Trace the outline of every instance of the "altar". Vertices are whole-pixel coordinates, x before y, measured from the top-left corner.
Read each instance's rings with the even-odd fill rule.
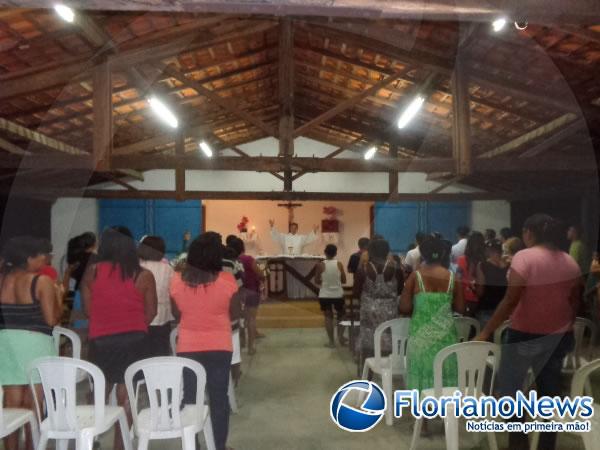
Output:
[[[257,262],[268,270],[267,283],[268,293],[271,298],[284,297],[291,299],[295,299],[318,298],[319,287],[314,284],[315,265],[324,259],[323,257],[310,255],[275,255],[273,256],[257,256]]]

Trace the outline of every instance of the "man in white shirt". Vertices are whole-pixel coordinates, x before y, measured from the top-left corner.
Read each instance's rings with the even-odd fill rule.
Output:
[[[419,247],[426,235],[421,232],[417,232],[415,236],[415,240],[416,246],[414,249],[408,251],[406,255],[404,263],[412,268],[413,272],[419,269],[421,261],[421,255]]]
[[[451,262],[455,264],[459,257],[464,255],[467,243],[467,239],[470,232],[470,228],[466,226],[461,226],[457,228],[457,234],[459,239],[457,243],[452,246],[451,255]]]
[[[316,234],[319,229],[318,225],[313,226],[313,231],[307,235],[303,235],[297,234],[298,228],[298,223],[291,223],[289,227],[289,233],[280,233],[275,227],[275,222],[271,219],[269,222],[271,229],[271,233],[272,239],[280,245],[283,254],[301,255],[305,246],[316,240]]]

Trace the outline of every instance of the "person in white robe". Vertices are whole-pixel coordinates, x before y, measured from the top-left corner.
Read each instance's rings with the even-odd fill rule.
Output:
[[[319,225],[315,225],[310,233],[306,235],[298,234],[298,224],[294,223],[291,223],[289,229],[289,233],[280,233],[275,227],[275,222],[271,219],[269,222],[271,229],[271,235],[273,240],[278,243],[281,248],[282,254],[291,255],[301,255],[305,246],[315,241],[317,237],[317,233],[319,229]]]

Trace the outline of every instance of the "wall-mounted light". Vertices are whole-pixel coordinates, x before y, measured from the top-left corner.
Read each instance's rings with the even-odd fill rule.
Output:
[[[73,9],[63,4],[55,4],[54,8],[56,12],[61,18],[67,22],[72,23],[74,22],[75,14]]]
[[[199,144],[200,149],[201,149],[206,156],[210,158],[211,157],[213,156],[213,152],[211,148],[205,141],[201,141]]]
[[[419,95],[414,99],[411,102],[403,112],[399,118],[396,126],[400,129],[404,128],[416,115],[421,108],[424,103],[425,99],[423,96]]]
[[[505,27],[507,22],[506,18],[498,18],[492,22],[492,28],[494,32],[499,32]]]
[[[147,99],[152,109],[158,117],[166,123],[173,128],[178,128],[178,122],[177,118],[169,108],[161,101],[153,96]]]
[[[364,153],[364,158],[365,160],[369,160],[373,158],[377,152],[377,148],[378,147],[374,146],[370,148]]]

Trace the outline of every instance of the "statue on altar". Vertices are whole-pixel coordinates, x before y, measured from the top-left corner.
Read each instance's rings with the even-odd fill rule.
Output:
[[[319,229],[319,225],[315,225],[310,233],[306,235],[298,234],[298,224],[293,222],[289,224],[289,233],[280,233],[275,227],[275,222],[271,219],[269,222],[271,229],[271,235],[273,240],[279,244],[282,250],[282,254],[291,255],[301,255],[305,246],[316,240]]]

